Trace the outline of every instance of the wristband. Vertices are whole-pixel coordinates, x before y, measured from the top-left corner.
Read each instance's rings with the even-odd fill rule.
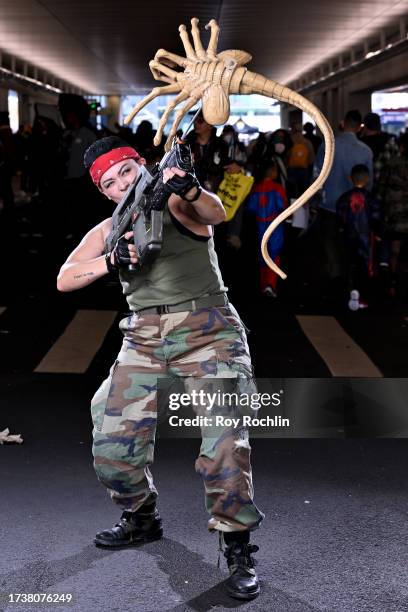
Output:
[[[115,272],[117,271],[117,267],[111,262],[111,252],[110,252],[105,255],[105,262],[109,273]]]
[[[131,263],[131,256],[129,252],[129,239],[128,241],[123,234],[118,240],[111,254],[113,259],[113,265],[115,269],[127,268]]]
[[[192,203],[198,200],[202,192],[202,189],[198,184],[193,186],[197,187],[196,188],[196,193],[192,198],[188,198],[185,196],[181,196],[183,200]]]

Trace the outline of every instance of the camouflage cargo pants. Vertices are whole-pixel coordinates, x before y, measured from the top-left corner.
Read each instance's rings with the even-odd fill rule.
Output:
[[[144,503],[157,495],[150,468],[153,462],[157,412],[157,385],[160,378],[178,377],[190,380],[212,377],[241,379],[252,375],[251,361],[244,327],[234,307],[229,306],[204,308],[196,311],[166,314],[131,315],[120,322],[120,328],[124,336],[123,345],[109,375],[93,397],[91,408],[93,423],[93,447],[94,465],[99,481],[106,486],[111,497],[122,509],[135,511]],[[216,436],[211,428],[201,427],[202,441],[195,468],[204,480],[206,509],[211,517],[208,524],[209,530],[233,531],[257,528],[265,516],[254,503],[248,431],[218,426]]]

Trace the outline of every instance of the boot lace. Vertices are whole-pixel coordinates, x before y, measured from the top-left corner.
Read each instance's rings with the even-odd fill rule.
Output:
[[[125,511],[122,515],[118,523],[115,524],[115,527],[121,528],[124,533],[127,533],[134,530],[137,524],[137,518],[136,514],[131,512]]]
[[[251,544],[239,544],[233,543],[227,546],[224,554],[227,560],[228,566],[232,573],[239,569],[246,570],[254,568],[257,564],[257,560],[252,557],[251,554],[256,552],[260,549],[257,545]]]
[[[225,546],[225,542],[221,532],[220,531],[219,544],[219,550],[217,566],[218,570],[220,567],[220,559],[222,551],[227,561],[228,566],[232,573],[240,568],[245,570],[254,568],[257,564],[257,560],[252,557],[251,554],[255,553],[259,550],[259,546],[249,543],[233,542]],[[225,548],[222,547],[224,543]]]

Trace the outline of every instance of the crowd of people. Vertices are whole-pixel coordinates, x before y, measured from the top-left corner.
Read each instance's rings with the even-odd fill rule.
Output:
[[[329,292],[340,292],[353,311],[366,307],[371,278],[386,270],[389,280],[388,292],[393,295],[397,292],[400,254],[408,235],[408,132],[397,138],[383,131],[378,114],[370,113],[363,118],[357,109],[345,114],[336,136],[334,162],[329,176],[322,190],[310,205],[312,213],[309,217],[308,205],[290,224],[283,224],[271,237],[267,248],[277,264],[298,235],[304,235],[312,224],[317,228]],[[64,212],[64,235],[74,241],[99,220],[111,214],[105,201],[93,190],[83,163],[84,151],[97,139],[114,133],[134,147],[150,166],[163,156],[165,137],[159,147],[153,144],[155,132],[150,122],[142,121],[134,132],[128,127],[116,125],[116,131],[98,130],[90,124],[90,109],[86,100],[76,95],[62,94],[58,102],[63,127],[49,117],[38,115],[32,126],[22,125],[15,135],[11,131],[7,112],[0,112],[0,205],[5,214],[15,212],[15,200],[21,198],[39,203],[46,214],[58,201]],[[324,159],[324,145],[313,124],[293,123],[290,128],[260,134],[245,147],[233,125],[224,126],[220,135],[199,114],[187,138],[191,148],[197,177],[204,188],[217,193],[226,175],[238,175],[254,177],[251,192],[237,207],[229,221],[216,228],[216,244],[221,260],[242,249],[245,220],[250,218],[257,229],[260,292],[271,298],[280,295],[277,276],[264,264],[260,251],[261,238],[267,226],[287,206],[302,194],[318,175]]]
[[[352,311],[367,307],[367,299],[371,279],[383,271],[388,275],[388,289],[391,296],[395,296],[398,284],[399,260],[402,245],[408,236],[408,201],[406,197],[408,186],[407,178],[408,164],[408,133],[404,132],[397,138],[381,130],[380,116],[375,113],[369,113],[363,118],[357,109],[346,113],[339,132],[335,139],[335,154],[332,168],[321,194],[318,217],[328,279],[335,291],[344,280],[350,296],[349,306]],[[324,150],[321,145],[316,155],[315,174],[322,168]]]

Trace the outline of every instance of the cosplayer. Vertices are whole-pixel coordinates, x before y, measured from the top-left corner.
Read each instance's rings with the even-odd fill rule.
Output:
[[[81,288],[109,273],[118,271],[125,295],[133,314],[119,322],[124,337],[122,348],[109,374],[92,400],[94,466],[99,479],[122,510],[122,515],[116,526],[96,534],[95,544],[102,547],[115,548],[158,539],[162,536],[162,524],[156,505],[157,492],[150,469],[153,459],[157,417],[156,406],[157,380],[166,377],[235,377],[252,375],[251,361],[244,327],[234,307],[229,303],[214,249],[212,226],[225,220],[225,212],[218,197],[202,189],[195,178],[176,168],[164,170],[164,179],[169,187],[180,191],[183,185],[189,187],[183,198],[171,193],[164,215],[163,248],[154,263],[133,272],[128,272],[128,263],[138,264],[131,231],[120,238],[112,252],[104,255],[105,242],[111,230],[112,222],[109,218],[90,230],[62,267],[58,279],[58,290],[69,291]],[[230,569],[227,590],[233,597],[252,599],[260,592],[252,555],[259,548],[249,543],[250,532],[259,526],[265,515],[254,505],[248,434],[247,430],[218,427],[217,432],[203,427],[200,453],[195,464],[196,471],[203,477],[206,496],[206,508],[210,516],[208,529],[219,533],[220,543]],[[95,142],[86,152],[84,161],[97,188],[115,203],[119,203],[130,186],[137,178],[140,165],[145,162],[136,151],[116,137],[107,137]]]
[[[274,159],[264,163],[259,172],[259,179],[255,184],[251,194],[248,199],[246,207],[247,211],[255,215],[259,244],[264,234],[271,221],[277,217],[287,204],[287,199],[286,192],[282,184],[277,182],[278,174],[278,166]],[[275,271],[271,270],[266,264],[259,248],[260,272],[260,286],[261,290],[266,296],[277,297],[277,283],[278,277]],[[280,253],[283,247],[284,239],[284,235],[283,226],[279,226],[268,240],[268,251],[275,263],[280,264]]]
[[[213,194],[202,190],[194,174],[172,167],[163,169],[163,179],[171,190],[163,218],[163,247],[154,263],[130,273],[129,264],[137,265],[137,251],[130,230],[120,237],[110,252],[104,254],[105,244],[112,227],[112,219],[107,219],[89,232],[63,265],[58,280],[58,288],[63,291],[78,289],[117,269],[132,313],[119,324],[124,336],[122,348],[106,379],[94,396],[92,403],[94,464],[98,477],[123,512],[120,521],[113,528],[97,533],[96,545],[112,548],[161,538],[162,528],[156,504],[157,492],[150,469],[153,460],[155,428],[157,416],[156,404],[157,382],[159,378],[174,376],[186,379],[221,378],[248,379],[253,373],[244,327],[236,311],[227,299],[214,248],[212,226],[225,220],[225,212],[219,199]],[[184,115],[202,99],[203,118],[211,125],[227,123],[229,116],[229,95],[235,93],[259,93],[297,106],[314,118],[325,138],[325,158],[320,175],[307,191],[272,222],[263,236],[261,250],[267,265],[284,279],[284,274],[267,252],[268,239],[278,224],[301,206],[319,189],[330,171],[333,155],[333,137],[329,124],[317,108],[297,93],[244,67],[252,58],[247,52],[237,50],[217,51],[219,28],[214,18],[207,26],[211,31],[207,50],[202,47],[197,18],[192,18],[192,45],[184,24],[179,29],[186,58],[160,49],[149,65],[154,78],[165,82],[166,86],[154,88],[133,110],[124,122],[128,124],[144,106],[161,94],[175,94],[162,114],[154,143],[159,144],[171,112],[179,105],[164,148],[169,150]],[[247,429],[218,428],[217,435],[203,427],[200,451],[194,468],[204,479],[209,530],[219,532],[220,547],[226,557],[230,573],[226,586],[229,594],[236,598],[251,599],[257,596],[260,589],[251,554],[259,549],[249,542],[251,532],[261,525],[264,515],[254,504]],[[118,204],[137,177],[142,160],[135,151],[111,137],[94,143],[85,154],[85,163],[98,190]]]

